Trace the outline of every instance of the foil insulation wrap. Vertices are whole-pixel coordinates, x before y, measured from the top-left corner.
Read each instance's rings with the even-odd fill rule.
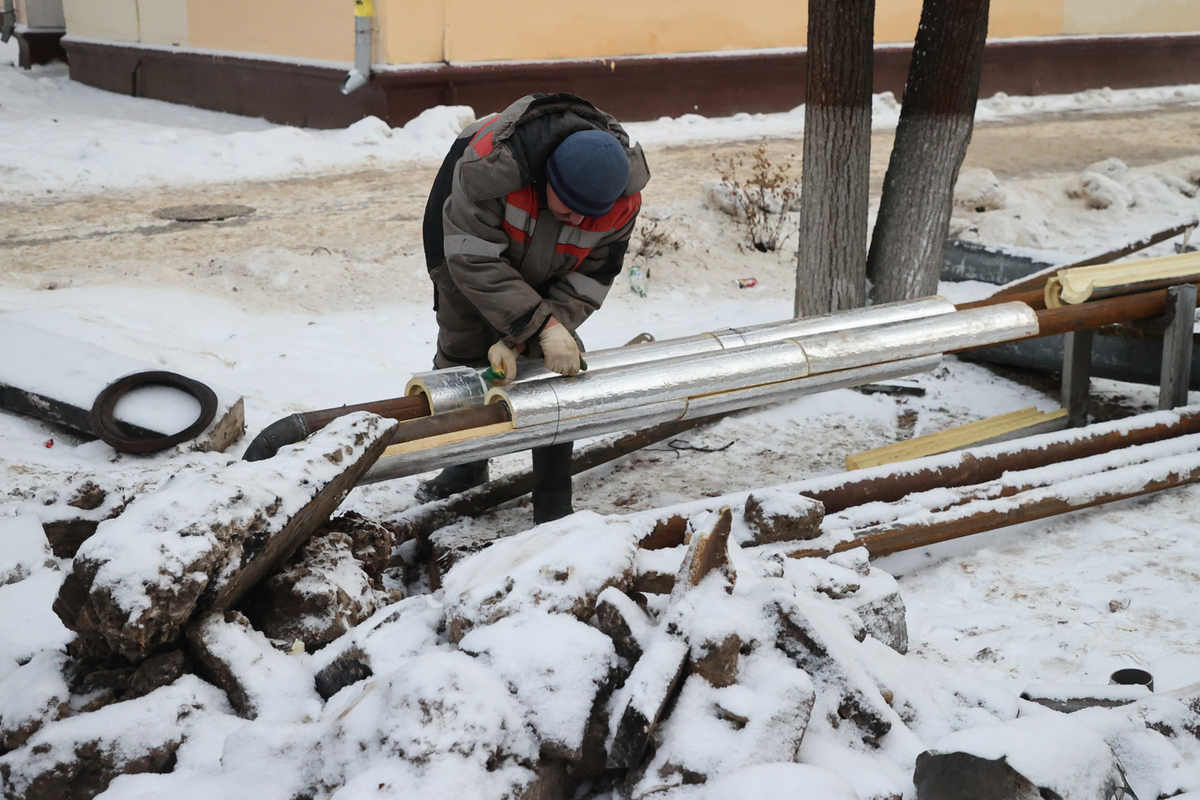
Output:
[[[630,365],[620,369],[584,373],[571,378],[556,378],[491,388],[486,396],[485,403],[504,402],[510,407],[514,427],[522,428],[615,411],[655,403],[683,400],[696,396],[729,391],[767,383],[776,383],[803,377],[809,373],[808,360],[802,347],[791,339],[753,347]]]
[[[847,330],[805,339],[802,346],[808,356],[812,373],[820,374],[906,358],[928,355],[993,344],[1036,335],[1039,329],[1037,314],[1024,302],[1009,302],[918,320],[895,322],[870,328]]]
[[[940,295],[907,301],[902,301],[801,319],[791,319],[747,327],[732,328],[686,337],[594,351],[583,354],[590,374],[632,365],[700,355],[749,346],[917,319],[953,313],[957,308]],[[420,373],[409,382],[406,394],[423,393],[428,395],[433,415],[481,403],[488,388],[481,377],[483,370],[464,367]],[[544,367],[541,361],[520,359],[515,385],[559,376]],[[473,372],[478,381],[472,382],[462,371]]]
[[[424,394],[429,402],[431,414],[438,414],[481,405],[489,387],[482,377],[482,371],[469,367],[461,366],[445,369],[413,374],[406,386],[404,395]]]
[[[890,363],[697,397],[657,403],[523,428],[392,455],[385,454],[358,482],[365,484],[404,477],[464,462],[503,455],[535,447],[628,430],[634,430],[681,419],[724,413],[755,407],[811,394],[931,371],[941,360],[937,355]]]

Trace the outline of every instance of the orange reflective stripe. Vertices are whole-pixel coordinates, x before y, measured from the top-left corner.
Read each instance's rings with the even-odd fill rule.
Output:
[[[499,117],[497,117],[479,130],[472,139],[471,146],[476,152],[481,157],[488,155],[494,149],[493,140],[494,131],[492,130]]]
[[[520,209],[528,214],[533,218],[536,218],[539,210],[537,194],[533,186],[529,185],[509,193],[505,199],[506,203]]]
[[[502,223],[502,228],[509,237],[523,244],[528,244],[531,239],[532,229],[536,221],[538,210],[538,202],[536,192],[533,186],[526,186],[512,192],[505,196],[506,207],[505,218]]]
[[[522,244],[528,244],[531,238],[523,231],[515,227],[506,220],[502,224],[502,228],[508,237]]]
[[[631,196],[619,198],[607,214],[603,216],[594,218],[585,218],[578,227],[590,231],[608,231],[620,229],[632,219],[640,209],[641,201],[641,195],[638,193]]]

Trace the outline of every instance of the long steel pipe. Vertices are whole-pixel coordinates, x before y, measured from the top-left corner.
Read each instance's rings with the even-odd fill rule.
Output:
[[[735,411],[800,396],[931,371],[940,361],[940,356],[933,355],[792,380],[720,393],[643,404],[637,407],[613,410],[564,421],[552,421],[524,428],[509,425],[503,431],[499,425],[463,432],[463,437],[443,442],[410,441],[388,448],[384,455],[360,480],[361,485],[407,476],[466,461],[494,457],[535,447],[717,413]]]
[[[739,328],[730,328],[687,337],[596,351],[587,353],[588,374],[634,365],[713,353],[791,339],[799,340],[818,335],[955,313],[956,307],[943,297],[933,296],[800,319],[793,319]],[[428,397],[432,413],[437,414],[482,404],[490,387],[482,377],[483,370],[466,366],[414,374],[406,387],[406,395],[422,394]],[[558,377],[538,360],[522,362],[515,384],[521,384]]]
[[[510,408],[514,428],[539,426],[557,421],[563,431],[573,426],[568,420],[618,412],[648,404],[683,400],[790,381],[810,375],[825,374],[955,350],[967,346],[1008,341],[1038,332],[1037,314],[1024,303],[1011,302],[945,315],[807,337],[800,342],[793,339],[699,355],[631,365],[623,368],[583,374],[572,379],[540,380],[489,389],[485,403],[503,402]]]

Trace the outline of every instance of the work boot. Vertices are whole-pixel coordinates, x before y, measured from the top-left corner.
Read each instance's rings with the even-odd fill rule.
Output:
[[[422,504],[446,498],[484,483],[488,481],[488,460],[484,460],[457,465],[443,469],[436,477],[420,484],[414,494],[415,498]]]
[[[534,487],[532,496],[533,502],[534,522],[538,524],[560,519],[573,513],[572,502],[572,491],[570,467],[573,442],[558,444],[532,449]]]

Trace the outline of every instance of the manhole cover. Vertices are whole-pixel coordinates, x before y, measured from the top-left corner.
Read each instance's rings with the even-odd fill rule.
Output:
[[[231,204],[209,204],[205,205],[190,205],[169,207],[156,210],[153,215],[159,218],[178,221],[218,221],[233,217],[246,216],[254,213],[256,209],[248,206]]]

